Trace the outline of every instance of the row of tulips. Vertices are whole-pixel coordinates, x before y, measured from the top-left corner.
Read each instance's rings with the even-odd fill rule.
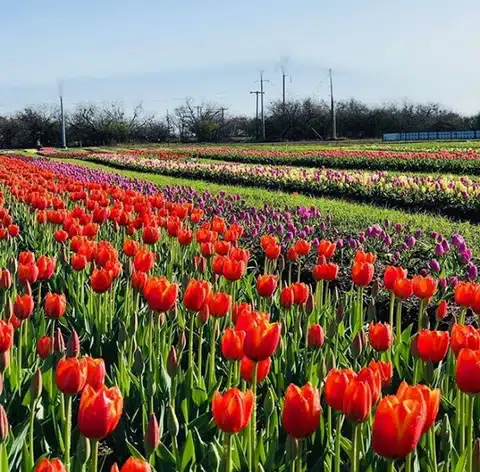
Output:
[[[4,206],[19,227],[19,234],[3,238],[1,299],[6,303],[0,334],[3,411],[0,415],[1,463],[14,470],[116,470],[123,463],[122,470],[337,470],[475,470],[478,458],[475,394],[480,393],[478,365],[480,334],[464,321],[479,309],[480,287],[473,281],[456,283],[453,292],[430,275],[408,277],[408,272],[399,265],[382,270],[373,253],[358,251],[349,262],[349,285],[338,290],[337,244],[323,239],[314,252],[308,239],[288,243],[289,260],[300,266],[312,251],[318,259],[312,271],[313,285],[294,280],[278,258],[286,244],[274,235],[263,235],[259,242],[263,270],[242,243],[245,233],[243,226],[206,213],[192,204],[175,204],[158,193],[149,197],[111,185],[83,184],[51,172],[30,182],[31,168],[9,159],[3,167]],[[389,323],[377,323],[376,307],[382,297],[390,297]],[[413,327],[403,320],[403,307],[417,299],[418,320]],[[129,208],[136,221],[133,232],[122,215]],[[439,322],[443,329],[457,317],[450,330],[430,329]]]
[[[455,178],[401,175],[392,175],[385,171],[369,172],[354,170],[348,171],[267,165],[244,164],[236,162],[212,163],[187,160],[171,160],[134,156],[118,153],[98,155],[87,155],[83,160],[96,162],[115,167],[194,179],[200,179],[230,184],[260,187],[291,192],[331,196],[365,202],[419,210],[424,210],[471,220],[476,220],[475,214],[480,214],[479,207],[480,186],[476,180],[464,176]]]

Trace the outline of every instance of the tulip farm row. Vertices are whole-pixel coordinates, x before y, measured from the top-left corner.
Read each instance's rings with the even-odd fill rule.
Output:
[[[191,157],[239,163],[270,165],[283,165],[314,168],[325,167],[337,169],[354,169],[444,173],[480,175],[480,153],[476,150],[453,151],[447,150],[428,151],[363,149],[326,148],[321,146],[316,149],[297,147],[276,149],[255,147],[228,147],[220,148],[207,146],[201,147],[169,147],[153,149],[121,149],[117,152],[130,156],[145,157],[160,159],[178,159]],[[53,149],[43,154],[55,157],[64,157],[65,153]],[[90,153],[84,152],[69,153],[70,157],[84,158]]]
[[[476,419],[480,412],[480,335],[476,318],[480,310],[480,284],[473,254],[463,235],[424,234],[387,221],[351,235],[314,207],[250,207],[236,195],[201,193],[187,187],[158,187],[143,180],[130,179],[111,172],[45,159],[11,155],[0,158],[0,300],[4,307],[0,327],[0,470],[25,472],[304,471],[348,472],[378,471],[475,472],[480,466],[480,427]]]
[[[113,167],[187,178],[218,182],[218,183],[258,187],[289,192],[298,192],[309,195],[321,195],[418,211],[426,211],[473,221],[480,220],[480,182],[474,177],[460,176],[455,178],[389,174],[385,171],[369,172],[352,170],[348,171],[265,165],[253,165],[238,163],[211,163],[181,159],[159,159],[119,153],[87,154],[83,157],[75,157],[88,161],[102,163]]]

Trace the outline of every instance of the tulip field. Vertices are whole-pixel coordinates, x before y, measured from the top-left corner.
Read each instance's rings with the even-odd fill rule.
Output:
[[[480,472],[480,333],[477,317],[480,313],[479,244],[457,231],[444,233],[385,219],[353,230],[317,206],[288,205],[280,200],[254,207],[236,193],[195,190],[196,181],[260,188],[359,201],[375,209],[383,205],[448,218],[475,229],[479,218],[480,179],[456,166],[474,169],[480,156],[471,150],[417,150],[399,161],[425,162],[424,172],[431,161],[457,175],[411,174],[415,167],[360,167],[292,164],[293,158],[389,162],[387,150],[331,150],[329,155],[311,149],[285,156],[268,149],[243,152],[242,148],[174,147],[141,150],[48,151],[45,157],[19,152],[0,154],[0,304],[4,307],[0,325],[0,472],[241,472],[283,471],[288,472]],[[149,174],[190,179],[192,186],[157,185],[148,179]]]

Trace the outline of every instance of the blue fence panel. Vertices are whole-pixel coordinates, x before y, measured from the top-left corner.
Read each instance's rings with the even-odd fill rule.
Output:
[[[383,141],[413,141],[434,140],[438,139],[442,140],[459,139],[480,139],[480,130],[473,131],[471,130],[463,130],[459,131],[450,131],[428,132],[414,132],[406,133],[402,132],[398,133],[383,133]]]

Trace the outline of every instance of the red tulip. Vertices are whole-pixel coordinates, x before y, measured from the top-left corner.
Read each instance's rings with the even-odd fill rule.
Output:
[[[73,254],[71,258],[71,264],[72,268],[76,271],[80,271],[84,270],[87,264],[87,259],[84,255],[74,254]]]
[[[287,260],[290,262],[296,262],[298,259],[298,255],[294,247],[290,247],[287,251]]]
[[[310,293],[309,286],[303,283],[298,282],[291,285],[292,288],[294,293],[294,300],[295,304],[300,305],[304,305],[307,301]]]
[[[336,249],[336,244],[331,242],[327,240],[321,240],[318,247],[317,252],[319,256],[323,256],[327,259],[331,258],[334,254]]]
[[[445,331],[432,331],[425,329],[418,333],[417,342],[417,351],[420,358],[426,362],[439,362],[443,360],[448,352],[449,344],[449,333]]]
[[[66,472],[66,468],[60,459],[54,459],[50,460],[47,458],[42,458],[35,467],[34,472]]]
[[[43,359],[46,359],[49,355],[51,351],[52,347],[52,339],[48,336],[44,336],[40,338],[39,338],[37,342],[37,346],[36,351],[39,356]]]
[[[295,294],[293,289],[290,285],[290,287],[286,287],[281,291],[280,296],[280,305],[284,308],[289,308],[293,306],[295,299]]]
[[[152,471],[151,467],[149,463],[144,461],[143,460],[132,457],[130,457],[124,464],[120,470],[119,472],[150,472]]]
[[[123,251],[126,256],[130,257],[134,257],[137,251],[139,246],[139,242],[129,239],[125,239],[123,243]]]
[[[113,282],[113,277],[110,271],[106,269],[99,269],[95,268],[92,273],[90,279],[90,284],[93,291],[100,294],[107,292],[110,288]]]
[[[463,348],[458,355],[456,365],[456,383],[458,388],[463,392],[476,395],[476,394],[480,393],[480,351]]]
[[[436,310],[436,317],[437,321],[440,321],[444,319],[448,311],[448,305],[446,300],[442,300],[439,304]]]
[[[12,284],[12,279],[10,271],[7,269],[0,270],[0,289],[9,290]]]
[[[72,395],[76,394],[82,391],[85,385],[87,378],[87,360],[83,358],[70,357],[72,358],[64,358],[60,359],[57,365],[55,373],[55,381],[58,389],[64,393]]]
[[[325,338],[324,333],[322,327],[318,324],[314,324],[309,327],[308,331],[307,340],[308,346],[315,349],[319,349],[323,346]]]
[[[242,277],[244,273],[246,268],[246,264],[243,260],[239,261],[229,258],[224,261],[223,268],[223,275],[226,279],[230,281],[234,281],[238,280]]]
[[[313,276],[316,281],[324,280],[331,281],[336,280],[338,273],[339,268],[337,264],[331,263],[324,263],[315,265],[312,271]]]
[[[14,328],[10,322],[5,322],[4,320],[0,320],[0,353],[3,353],[9,351],[13,344],[14,334]]]
[[[8,233],[10,237],[14,238],[18,236],[20,232],[19,226],[14,224],[10,224],[7,229],[8,229]]]
[[[62,317],[65,313],[67,304],[65,294],[54,294],[47,292],[45,300],[45,305],[44,309],[45,311],[45,315],[50,318],[58,318]]]
[[[28,282],[31,284],[35,283],[38,280],[39,270],[36,264],[32,263],[24,264],[19,262],[18,269],[18,279],[22,282]]]
[[[383,352],[389,350],[393,343],[393,337],[392,330],[390,325],[386,323],[378,323],[369,325],[369,341],[371,345],[376,351]]]
[[[480,350],[480,334],[472,325],[468,325],[454,324],[451,331],[451,348],[455,355],[457,357],[462,349]]]
[[[272,296],[276,289],[278,281],[278,277],[273,275],[262,275],[258,277],[256,285],[258,293],[261,297],[267,298]]]
[[[34,302],[32,296],[28,294],[22,295],[17,295],[13,307],[15,316],[21,320],[29,318],[32,314],[34,310]]]
[[[143,229],[142,237],[142,241],[146,244],[154,245],[160,238],[160,233],[157,227],[148,226]]]
[[[361,369],[357,375],[356,380],[360,382],[365,382],[369,385],[371,396],[372,404],[376,405],[381,395],[382,385],[382,381],[380,371],[373,369],[368,368],[370,367],[366,367]]]
[[[370,284],[373,278],[374,272],[374,268],[373,264],[365,262],[355,262],[352,268],[352,280],[355,285],[362,286],[366,286]]]
[[[308,241],[301,239],[300,239],[295,242],[294,247],[294,248],[296,252],[299,256],[305,256],[309,253],[311,246],[311,245]]]
[[[144,247],[138,249],[134,257],[134,269],[137,271],[147,273],[154,267],[156,257],[155,253],[151,252],[148,248]]]
[[[210,283],[206,281],[202,280],[191,279],[188,284],[184,294],[183,301],[184,306],[189,310],[197,312],[201,310],[205,305],[208,301],[212,288]]]
[[[469,282],[459,282],[455,287],[454,297],[457,304],[464,308],[468,308],[471,306],[475,296],[476,288],[476,284]]]
[[[390,385],[393,377],[393,367],[391,361],[376,361],[372,360],[368,366],[370,369],[378,371],[380,374],[382,386],[382,389]]]
[[[164,277],[150,277],[147,281],[144,290],[144,295],[151,309],[158,312],[166,312],[173,308],[177,300],[178,292],[178,285],[171,283]]]
[[[212,411],[214,420],[218,428],[224,432],[229,433],[237,433],[245,428],[249,423],[255,400],[253,393],[249,390],[242,392],[236,388],[231,388],[222,396],[218,391],[214,394],[212,402]]]
[[[372,407],[372,395],[368,381],[361,381],[358,377],[350,381],[345,391],[343,399],[343,412],[349,420],[356,422],[364,422],[369,417]]]
[[[131,285],[133,289],[137,292],[142,293],[146,284],[148,278],[147,273],[143,272],[136,271],[132,273],[131,280]]]
[[[367,263],[374,264],[377,256],[375,254],[366,252],[359,250],[356,254],[354,261],[356,263]]]
[[[415,296],[421,299],[427,300],[427,301],[431,299],[436,292],[437,288],[438,282],[430,276],[424,277],[418,275],[418,276],[413,277],[412,281],[413,285],[413,292]]]
[[[215,293],[211,293],[208,299],[208,303],[209,311],[210,315],[216,318],[222,317],[226,316],[229,312],[231,308],[232,301],[231,296],[223,292],[219,292]]]
[[[56,260],[54,257],[40,256],[37,262],[38,271],[38,276],[39,280],[47,280],[51,278],[55,270]]]
[[[400,267],[386,266],[384,274],[384,285],[386,289],[392,292],[394,288],[395,282],[398,279],[403,279],[407,278],[407,270]]]
[[[241,360],[240,365],[240,372],[242,379],[251,384],[253,379],[253,371],[255,362],[244,356]],[[268,375],[270,371],[272,362],[270,357],[262,361],[256,362],[257,367],[257,383],[263,382]]]
[[[275,260],[280,256],[281,250],[281,246],[277,244],[270,244],[265,250],[265,255],[268,259]]]
[[[274,354],[280,341],[280,326],[277,322],[272,324],[262,319],[256,326],[251,328],[247,331],[244,343],[244,352],[247,357],[254,361],[261,361],[266,359]]]
[[[298,438],[303,438],[311,436],[319,427],[320,416],[322,411],[320,401],[320,395],[318,389],[314,388],[309,382],[301,388],[293,384],[288,386],[285,396],[285,401],[282,416],[282,423],[285,430],[291,437]]]
[[[245,337],[245,331],[237,331],[231,328],[227,328],[224,333],[222,339],[221,345],[222,351],[223,356],[227,359],[233,361],[242,359],[243,355],[243,345]]]
[[[328,405],[335,410],[339,411],[343,411],[343,400],[345,392],[350,381],[356,377],[356,374],[350,369],[331,369],[325,380],[324,391],[325,399]]]
[[[402,279],[398,278],[395,280],[393,292],[399,298],[408,298],[412,296],[413,292],[413,283],[412,279],[406,279],[408,278]]]
[[[94,358],[87,356],[83,357],[85,358],[87,365],[87,377],[86,384],[90,385],[93,389],[97,390],[103,385],[106,374],[105,361],[101,358]]]

